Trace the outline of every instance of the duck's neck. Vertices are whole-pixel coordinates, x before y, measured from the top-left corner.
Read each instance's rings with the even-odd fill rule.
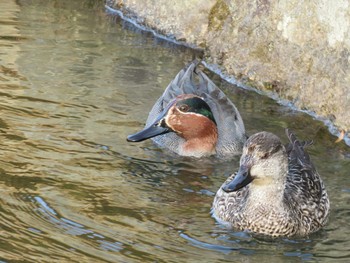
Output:
[[[288,172],[288,160],[284,153],[276,154],[276,155],[268,160],[269,164],[262,170],[253,167],[250,171],[255,178],[249,186],[251,195],[250,200],[254,200],[260,204],[258,205],[275,206],[283,206],[284,191],[286,184],[286,180]],[[265,175],[263,177],[261,173]]]
[[[218,137],[217,129],[215,125],[211,125],[209,128],[204,131],[195,135],[196,136],[187,136],[184,133],[184,137],[185,141],[182,147],[182,155],[187,156],[191,156],[200,157],[215,154]]]
[[[279,210],[279,209],[283,210],[284,206],[284,197],[285,179],[285,175],[278,181],[274,181],[270,179],[256,179],[250,185],[250,195],[248,205],[252,210],[258,207],[262,208],[263,207],[270,211],[272,207]],[[272,181],[266,181],[270,180]]]
[[[196,139],[192,139],[185,142],[182,148],[183,155],[186,156],[193,156],[197,157],[208,156],[214,154],[215,154],[215,152],[216,140],[211,140],[213,139],[202,141],[204,140],[200,139],[194,138]]]
[[[272,203],[278,203],[282,201],[283,199],[283,190],[282,185],[277,185],[259,186],[257,181],[256,183],[251,185],[251,194],[252,200],[257,200],[261,203],[265,203],[269,205]]]

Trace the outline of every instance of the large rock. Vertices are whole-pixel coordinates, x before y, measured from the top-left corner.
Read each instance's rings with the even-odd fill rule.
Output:
[[[158,0],[115,0],[113,6],[138,22],[162,34],[204,49],[206,60],[209,64],[217,64],[223,72],[234,77],[240,81],[261,90],[275,92],[280,98],[290,100],[297,108],[311,110],[324,119],[329,119],[341,130],[350,131],[350,2],[346,0],[331,1],[329,0],[311,1],[283,0],[279,1],[261,0],[252,1],[226,0],[194,0],[180,1]]]

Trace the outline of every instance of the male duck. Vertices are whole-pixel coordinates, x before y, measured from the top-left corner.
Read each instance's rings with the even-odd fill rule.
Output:
[[[159,145],[168,149],[180,155],[185,156],[202,157],[204,156],[215,155],[222,157],[229,156],[240,153],[246,138],[244,125],[240,115],[235,106],[217,86],[201,71],[197,67],[198,62],[194,61],[185,68],[180,71],[161,96],[157,101],[150,112],[144,129],[138,133],[128,136],[127,140],[131,142],[138,142],[150,138]],[[195,77],[198,77],[198,82],[195,81]]]
[[[212,215],[220,222],[224,222],[239,230],[245,230],[255,233],[273,237],[285,237],[296,236],[303,237],[315,232],[325,225],[330,207],[328,196],[322,181],[304,148],[308,143],[298,141],[294,134],[286,131],[290,142],[286,147],[282,145],[280,139],[273,134],[266,132],[261,132],[251,136],[245,143],[240,161],[240,166],[237,174],[230,176],[217,192],[213,202]]]

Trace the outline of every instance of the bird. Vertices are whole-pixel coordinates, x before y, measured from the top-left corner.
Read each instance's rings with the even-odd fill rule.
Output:
[[[211,211],[213,217],[218,221],[235,229],[274,238],[283,237],[305,237],[321,229],[327,222],[330,209],[330,201],[323,182],[311,160],[309,155],[304,148],[312,143],[299,141],[290,130],[286,128],[286,134],[289,140],[288,145],[283,145],[278,136],[268,132],[259,132],[249,137],[244,145],[239,168],[237,173],[231,175],[219,189],[214,198]]]
[[[239,112],[236,107],[232,102],[209,78],[209,77],[198,68],[199,60],[194,60],[177,74],[154,105],[150,112],[144,129],[127,137],[127,141],[132,142],[139,142],[151,138],[157,145],[181,156],[189,156],[199,158],[209,156],[216,156],[220,158],[226,158],[239,155],[247,138],[243,121]]]

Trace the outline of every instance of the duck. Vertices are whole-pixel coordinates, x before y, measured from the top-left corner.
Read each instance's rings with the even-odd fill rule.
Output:
[[[282,237],[305,237],[321,229],[327,223],[330,207],[330,201],[323,182],[304,147],[312,143],[299,141],[291,131],[286,128],[286,134],[290,142],[284,146],[278,136],[268,132],[259,132],[249,137],[244,145],[238,172],[230,176],[219,189],[214,198],[211,212],[213,217],[219,222],[240,231],[245,231],[255,234],[273,238]]]
[[[246,138],[244,123],[238,110],[231,100],[210,80],[208,76],[199,69],[199,60],[194,60],[181,70],[171,82],[160,97],[156,102],[151,110],[147,119],[145,127],[140,131],[127,137],[127,142],[139,142],[148,139],[152,139],[157,145],[181,156],[187,156],[199,158],[209,156],[215,156],[222,158],[240,155]]]

